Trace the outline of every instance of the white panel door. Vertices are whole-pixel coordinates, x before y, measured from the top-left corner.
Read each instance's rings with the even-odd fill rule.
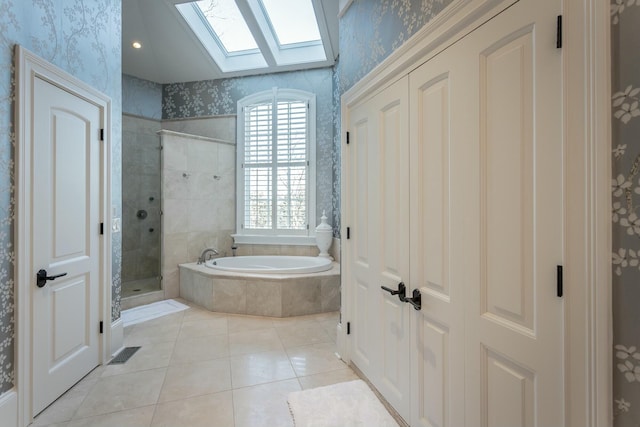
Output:
[[[466,58],[462,57],[455,48],[449,48],[410,74],[411,169],[411,241],[410,246],[411,274],[410,283],[421,292],[422,308],[411,315],[412,425],[428,427],[464,426],[465,327],[465,302],[467,295],[463,266],[464,261],[460,256],[465,240],[462,225],[466,216],[460,205],[460,196],[468,189],[467,172],[458,168],[457,159],[465,154],[464,145],[473,139],[473,128],[467,124],[477,110],[477,106],[467,100],[469,80]]]
[[[555,45],[555,25],[560,3],[521,0],[413,72],[410,77],[411,143],[411,283],[422,291],[422,310],[412,317],[412,426],[563,426],[563,302],[556,295],[556,266],[562,263],[562,167],[561,56]]]
[[[395,296],[381,289],[382,285],[394,290],[409,276],[409,224],[408,153],[408,103],[407,78],[402,78],[350,112],[350,193],[353,197],[349,211],[353,225],[348,248],[351,275],[347,278],[354,293],[354,316],[352,322],[352,361],[363,371],[376,387],[403,417],[408,417],[410,405],[409,392],[410,384],[409,359],[409,308]]]
[[[31,248],[36,269],[33,273],[32,288],[33,415],[37,414],[99,364],[99,287],[100,235],[100,140],[101,111],[99,107],[39,78],[34,78],[33,138],[32,143],[32,195],[33,215]],[[36,276],[39,269],[45,270],[48,276],[65,275],[38,285]]]
[[[459,55],[469,59],[470,80],[473,84],[466,94],[466,102],[479,106],[479,113],[469,117],[468,124],[478,136],[455,144],[464,144],[464,149],[456,150],[461,156],[453,161],[458,171],[464,171],[467,189],[458,206],[466,216],[459,225],[464,231],[463,249],[456,255],[467,290],[466,345],[466,424],[487,427],[526,426],[564,426],[564,343],[563,299],[557,295],[557,267],[563,259],[563,161],[561,49],[556,48],[556,16],[561,13],[561,2],[522,0],[493,19],[463,40],[457,48]]]

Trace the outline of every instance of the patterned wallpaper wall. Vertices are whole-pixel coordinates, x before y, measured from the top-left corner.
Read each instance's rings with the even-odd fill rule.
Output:
[[[635,427],[640,425],[640,314],[639,306],[640,298],[640,110],[640,56],[640,1],[613,0],[611,4],[612,30],[612,128],[613,132],[612,147],[612,174],[613,281],[614,361],[613,373],[614,425],[618,427]]]
[[[14,251],[14,148],[13,109],[14,89],[13,45],[19,44],[110,96],[112,100],[112,162],[112,203],[118,215],[121,210],[120,181],[121,89],[121,0],[0,0],[0,394],[11,388],[14,382],[14,292],[13,271],[15,258]],[[112,315],[114,319],[119,317],[120,271],[120,234],[115,234],[113,240],[113,291],[114,303]]]
[[[333,112],[332,69],[327,67],[319,69],[244,77],[164,85],[163,107],[163,119],[186,118],[207,116],[236,114],[237,101],[247,95],[277,87],[303,90],[316,94],[317,127],[316,138],[316,212],[318,224],[323,211],[332,212],[333,174],[333,129],[332,120]]]
[[[137,78],[123,73],[122,78],[122,113],[129,114],[147,118],[160,120],[162,117],[162,86],[161,84]]]
[[[339,21],[339,44],[340,58],[334,69],[333,81],[334,101],[333,118],[334,122],[333,175],[333,202],[334,234],[339,237],[340,221],[340,144],[341,139],[340,106],[340,97],[357,82],[379,64],[433,18],[450,4],[453,0],[355,0]]]

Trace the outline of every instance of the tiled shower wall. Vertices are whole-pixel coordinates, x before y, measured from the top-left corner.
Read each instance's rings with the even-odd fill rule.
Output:
[[[163,148],[162,153],[163,235],[162,274],[165,297],[170,298],[179,296],[179,279],[178,264],[196,261],[203,249],[212,247],[231,256],[232,236],[235,230],[235,143],[171,131],[163,130],[161,134]]]
[[[159,288],[161,235],[160,212],[161,200],[160,139],[157,133],[161,128],[161,121],[123,114],[122,157],[122,182],[123,186],[122,197],[122,283],[143,279],[158,278]],[[137,214],[144,212],[146,216]]]

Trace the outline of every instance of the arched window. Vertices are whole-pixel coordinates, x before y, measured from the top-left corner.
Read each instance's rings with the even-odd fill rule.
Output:
[[[241,99],[238,104],[237,226],[236,242],[242,243],[242,236],[253,236],[252,243],[295,243],[295,237],[311,236],[315,228],[315,115],[315,94],[296,90],[274,88]]]

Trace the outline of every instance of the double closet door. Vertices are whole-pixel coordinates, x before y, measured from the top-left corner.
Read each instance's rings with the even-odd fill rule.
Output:
[[[351,330],[348,345],[350,359],[370,380],[396,410],[411,426],[564,426],[564,304],[557,287],[557,267],[563,263],[563,163],[561,50],[556,49],[555,23],[561,5],[555,1],[520,0],[419,67],[348,110],[350,141],[345,160],[346,188],[345,225],[350,227],[350,239],[345,241],[344,278],[348,287]],[[383,289],[398,290],[399,283],[405,284],[407,298],[420,291],[421,310]]]

